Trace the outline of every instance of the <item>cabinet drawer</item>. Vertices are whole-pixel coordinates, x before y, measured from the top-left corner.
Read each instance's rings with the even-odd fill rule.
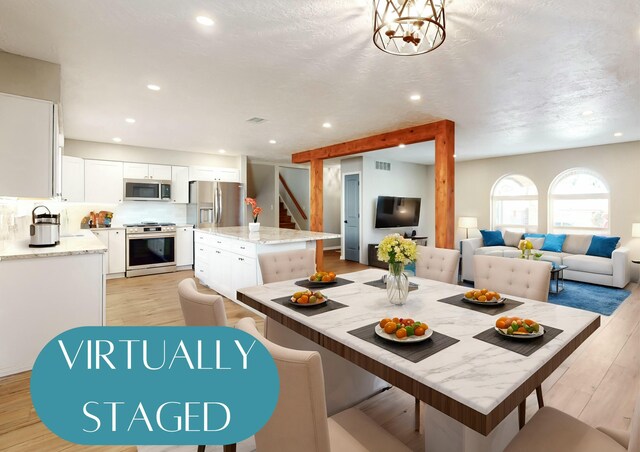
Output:
[[[194,251],[195,262],[196,266],[201,265],[208,265],[209,261],[210,261],[211,255],[214,251],[211,247],[204,245],[200,243],[196,243]]]
[[[238,241],[234,241],[231,245],[233,247],[229,250],[235,253],[244,256],[252,258],[256,258],[256,245],[252,243]]]
[[[204,233],[199,231],[195,231],[194,238],[194,242],[195,242],[197,246],[198,244],[208,246],[213,246],[214,244],[214,238],[215,237],[210,234]]]

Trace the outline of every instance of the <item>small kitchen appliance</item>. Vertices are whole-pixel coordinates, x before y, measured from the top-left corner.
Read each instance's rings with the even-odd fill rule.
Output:
[[[30,242],[29,247],[50,247],[58,245],[60,242],[60,214],[52,214],[46,206],[41,205],[34,208],[32,212],[32,223],[30,226]],[[36,214],[36,210],[41,208],[46,209],[47,213]]]

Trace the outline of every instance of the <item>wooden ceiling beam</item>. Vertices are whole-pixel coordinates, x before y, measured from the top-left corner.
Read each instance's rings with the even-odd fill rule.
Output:
[[[446,132],[454,122],[447,120],[441,120],[435,122],[384,133],[324,147],[292,154],[292,163],[306,163],[312,160],[321,160],[348,156],[370,151],[378,150],[397,146],[401,144],[412,144],[427,141],[433,141],[438,136]]]

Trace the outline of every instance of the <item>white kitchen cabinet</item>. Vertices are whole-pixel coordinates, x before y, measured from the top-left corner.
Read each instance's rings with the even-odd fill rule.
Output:
[[[171,169],[171,176],[170,178],[172,182],[171,191],[172,195],[171,197],[173,203],[182,203],[186,204],[189,203],[189,168],[182,166],[173,166]]]
[[[126,179],[144,179],[148,178],[149,172],[149,165],[144,163],[139,163],[123,162],[123,177]]]
[[[55,123],[57,119],[54,106],[52,102],[5,94],[0,93],[0,152],[2,162],[0,169],[0,196],[39,198],[52,198],[54,189],[54,183],[53,179],[56,144],[55,129]]]
[[[231,265],[231,277],[233,289],[234,292],[239,289],[258,285],[257,272],[257,259],[235,254],[233,254]],[[235,299],[235,293],[232,295]]]
[[[239,170],[231,168],[218,168],[216,174],[218,181],[231,182],[240,182],[240,177]]]
[[[195,276],[199,279],[202,284],[209,286],[210,282],[209,278],[210,274],[210,262],[214,253],[214,249],[211,247],[206,245],[201,242],[195,242],[195,253],[194,270]]]
[[[238,169],[230,168],[220,168],[196,166],[189,167],[189,181],[215,181],[238,182],[240,181],[240,174]]]
[[[176,227],[176,266],[180,267],[183,266],[187,266],[191,267],[193,265],[194,247],[194,230],[192,226],[187,227]]]
[[[171,180],[171,166],[167,165],[163,165],[140,163],[124,162],[123,167],[123,175],[125,179],[146,179],[167,180]]]
[[[103,266],[105,275],[111,275],[112,277],[125,272],[126,262],[126,251],[125,230],[111,230],[104,228],[106,229],[92,229],[91,232],[107,247],[108,251],[103,254],[104,258]]]
[[[126,262],[126,249],[125,230],[108,230],[108,274],[120,274],[125,272]]]
[[[210,257],[209,274],[208,278],[210,287],[214,287],[217,292],[231,299],[235,298],[234,288],[232,280],[232,263],[235,256],[234,254],[224,250],[216,248],[213,248],[213,252]]]
[[[85,202],[97,202],[115,204],[123,201],[123,162],[96,160],[85,160]]]
[[[164,180],[168,181],[172,180],[172,167],[168,165],[163,165],[149,164],[148,175],[149,173],[149,178],[159,180]]]
[[[77,202],[84,202],[85,198],[84,192],[85,186],[85,175],[84,160],[81,158],[69,156],[62,156],[62,197],[64,201]]]

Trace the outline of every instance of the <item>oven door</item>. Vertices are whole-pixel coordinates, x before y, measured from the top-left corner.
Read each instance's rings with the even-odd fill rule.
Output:
[[[146,180],[142,181],[130,180],[125,180],[124,185],[124,200],[154,200],[156,201],[161,200],[161,183]]]
[[[127,270],[168,266],[175,266],[175,245],[176,237],[175,233],[148,233],[146,234],[132,234],[127,236]]]

